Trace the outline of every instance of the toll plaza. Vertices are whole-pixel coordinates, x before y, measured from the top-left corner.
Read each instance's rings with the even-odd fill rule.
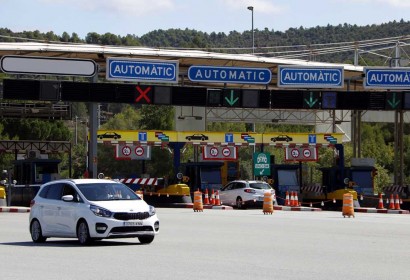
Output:
[[[352,122],[355,127],[360,126],[361,111],[393,111],[396,117],[396,127],[403,127],[403,112],[410,108],[410,94],[406,91],[410,86],[405,69],[388,69],[381,67],[364,67],[342,64],[331,64],[279,59],[197,52],[193,54],[189,52],[159,50],[142,48],[115,48],[111,47],[41,44],[0,43],[0,70],[9,76],[3,80],[3,98],[8,100],[58,102],[88,102],[90,115],[89,126],[90,138],[87,171],[93,179],[97,177],[97,141],[111,137],[109,131],[99,133],[97,119],[97,104],[102,102],[111,103],[126,103],[138,105],[168,105],[182,107],[196,107],[205,108],[206,114],[179,115],[183,121],[189,117],[199,121],[204,117],[209,121],[215,119],[216,114],[222,115],[221,110],[231,113],[236,121],[257,121],[263,112],[265,121],[273,122],[285,120],[299,114],[298,120],[304,120],[313,112],[315,121],[319,111],[328,111],[326,119],[331,119],[331,131],[314,135],[261,134],[250,132],[215,134],[209,135],[206,131],[172,132],[155,131],[153,135],[138,132],[138,138],[131,147],[126,143],[130,137],[117,132],[111,136],[118,141],[116,156],[134,159],[149,158],[151,148],[144,148],[144,143],[162,146],[169,142],[168,146],[175,150],[174,166],[180,166],[178,153],[183,142],[206,147],[203,154],[210,158],[235,156],[236,150],[228,147],[261,145],[295,145],[286,148],[286,156],[291,160],[314,159],[316,152],[310,147],[305,149],[302,145],[339,145],[346,136],[334,135],[338,128],[337,122],[344,121],[336,112],[347,110],[355,112]],[[64,79],[48,80],[19,78],[21,74],[30,76],[81,77],[83,81]],[[351,138],[355,145],[361,141],[355,128]],[[395,174],[395,178],[403,179],[403,174]],[[225,143],[228,148],[218,148],[218,142],[223,147]],[[357,154],[359,144],[353,148]],[[208,118],[210,112],[218,112]],[[285,113],[284,110],[298,113]],[[70,53],[76,55],[66,57]]]

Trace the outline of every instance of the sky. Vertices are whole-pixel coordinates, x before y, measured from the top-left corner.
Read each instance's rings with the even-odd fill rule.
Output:
[[[254,29],[265,30],[285,31],[291,28],[324,26],[331,25],[348,24],[362,26],[385,23],[392,21],[409,20],[410,0],[271,0],[0,0],[0,28],[7,28],[15,32],[38,30],[45,33],[51,31],[60,36],[64,31],[71,35],[74,31],[83,40],[89,32],[95,32],[99,34],[111,33],[122,36],[129,34],[140,37],[148,32],[161,29],[192,29],[209,33],[216,32],[223,32],[227,34],[231,31],[243,32],[252,28],[252,11],[246,7],[253,6],[253,19]]]

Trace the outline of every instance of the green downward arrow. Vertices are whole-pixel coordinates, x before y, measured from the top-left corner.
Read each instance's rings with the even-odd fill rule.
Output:
[[[310,92],[310,97],[308,101],[306,98],[304,99],[307,105],[311,108],[315,105],[314,104],[318,101],[317,97],[316,99],[313,98],[313,94],[314,93]]]
[[[230,98],[229,100],[226,96],[225,99],[230,106],[232,106],[238,101],[239,97],[234,98],[234,90],[231,90],[230,94]]]
[[[388,102],[391,107],[392,108],[394,109],[395,108],[399,105],[400,101],[399,98],[397,101],[396,98],[396,93],[393,93],[393,98],[392,100],[388,100]]]

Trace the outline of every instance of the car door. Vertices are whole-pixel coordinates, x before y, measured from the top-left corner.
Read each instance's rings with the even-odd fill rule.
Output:
[[[60,198],[58,212],[59,218],[58,229],[60,234],[64,236],[69,236],[76,237],[76,226],[78,214],[79,203],[80,198],[74,187],[68,184],[63,184],[62,189],[62,195]],[[74,199],[73,201],[65,201],[61,198],[66,195],[72,195]]]
[[[233,185],[234,187],[234,182],[232,182],[230,183],[224,187],[223,187],[219,193],[221,203],[226,204],[232,204],[232,200],[230,196],[232,191]]]
[[[62,185],[59,183],[49,185],[48,190],[44,198],[41,203],[40,207],[42,208],[41,213],[42,211],[42,227],[45,235],[55,236],[59,232],[58,228],[59,218],[58,219],[59,213],[59,201],[61,197],[62,191]]]
[[[234,198],[233,198],[236,204],[236,199],[241,196],[242,200],[246,200],[246,193],[244,191],[245,186],[246,188],[246,184],[241,182],[236,182],[234,189],[232,194]]]

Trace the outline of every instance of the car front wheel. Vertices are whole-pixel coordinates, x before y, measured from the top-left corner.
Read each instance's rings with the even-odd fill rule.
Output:
[[[47,238],[42,235],[42,231],[41,226],[38,220],[33,220],[33,222],[31,224],[30,231],[33,242],[37,243],[41,243],[45,242]]]
[[[78,240],[81,245],[85,245],[90,244],[92,240],[91,240],[88,226],[85,220],[83,220],[78,224],[77,229],[77,236]]]
[[[139,240],[141,244],[147,244],[151,243],[154,239],[154,235],[149,235],[147,236],[142,236],[138,237]]]

